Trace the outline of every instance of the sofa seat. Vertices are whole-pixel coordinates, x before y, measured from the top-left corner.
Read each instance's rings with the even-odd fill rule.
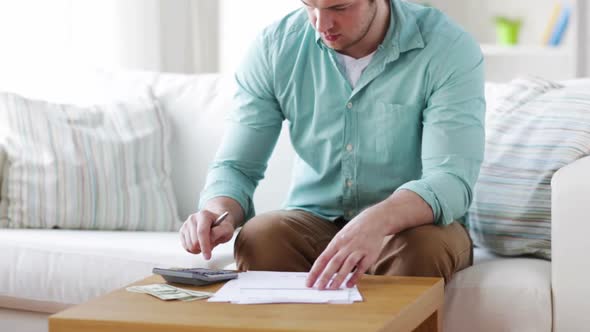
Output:
[[[221,268],[233,262],[233,243],[229,242],[215,248],[212,260],[206,261],[199,255],[189,254],[181,247],[178,232],[120,232],[98,231],[46,230],[31,230],[3,229],[0,233],[0,307],[11,307],[26,310],[48,312],[54,312],[72,304],[78,304],[150,275],[154,266],[204,267]]]
[[[544,260],[532,258],[507,258],[494,255],[482,248],[476,248],[474,252],[474,265],[456,274],[445,288],[445,300],[443,316],[445,331],[461,332],[474,331],[517,331],[552,332],[552,320],[551,262]]]
[[[172,266],[224,268],[233,263],[233,240],[214,249],[212,261],[204,261],[201,255],[188,254],[181,248],[177,232],[121,232],[54,230],[5,230],[0,233],[0,306],[36,311],[55,312],[68,306],[80,303],[150,275],[153,266]],[[486,331],[550,331],[551,317],[550,263],[539,259],[515,258],[508,259],[496,256],[480,248],[475,250],[474,266],[458,273],[446,287],[445,304],[445,331],[481,331],[484,325]],[[118,273],[103,273],[107,269]]]

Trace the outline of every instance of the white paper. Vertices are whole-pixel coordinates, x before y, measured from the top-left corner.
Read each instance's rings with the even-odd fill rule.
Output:
[[[316,288],[308,288],[305,283],[308,273],[288,272],[250,271],[240,273],[237,279],[231,280],[228,282],[212,297],[207,301],[214,302],[229,302],[239,304],[284,303],[330,303],[347,304],[363,300],[357,287],[347,288],[343,286],[336,290],[320,290]]]

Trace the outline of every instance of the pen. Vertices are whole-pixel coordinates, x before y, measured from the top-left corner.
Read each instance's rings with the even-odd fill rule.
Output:
[[[229,214],[229,212],[227,211],[222,214],[215,220],[211,226],[211,228],[218,226]]]

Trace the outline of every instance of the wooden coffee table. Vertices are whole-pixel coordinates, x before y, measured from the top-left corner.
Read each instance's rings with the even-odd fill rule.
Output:
[[[187,331],[397,331],[441,331],[441,320],[444,288],[443,279],[431,278],[364,276],[359,283],[359,289],[365,301],[352,304],[276,304],[242,305],[226,303],[210,303],[205,300],[186,302],[179,301],[165,302],[145,294],[127,292],[124,288],[112,292],[83,304],[72,307],[49,317],[49,332],[111,332],[115,331],[136,332],[164,331],[168,332]],[[162,277],[153,275],[132,285],[164,283]],[[215,291],[222,286],[217,284],[203,287],[178,286],[198,290]]]

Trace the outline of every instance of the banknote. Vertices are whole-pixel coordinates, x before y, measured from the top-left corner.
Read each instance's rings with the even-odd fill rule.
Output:
[[[208,292],[185,289],[166,284],[153,284],[149,285],[130,286],[125,289],[130,292],[142,293],[150,295],[165,301],[173,300],[192,301],[203,299],[211,297],[214,293]]]

